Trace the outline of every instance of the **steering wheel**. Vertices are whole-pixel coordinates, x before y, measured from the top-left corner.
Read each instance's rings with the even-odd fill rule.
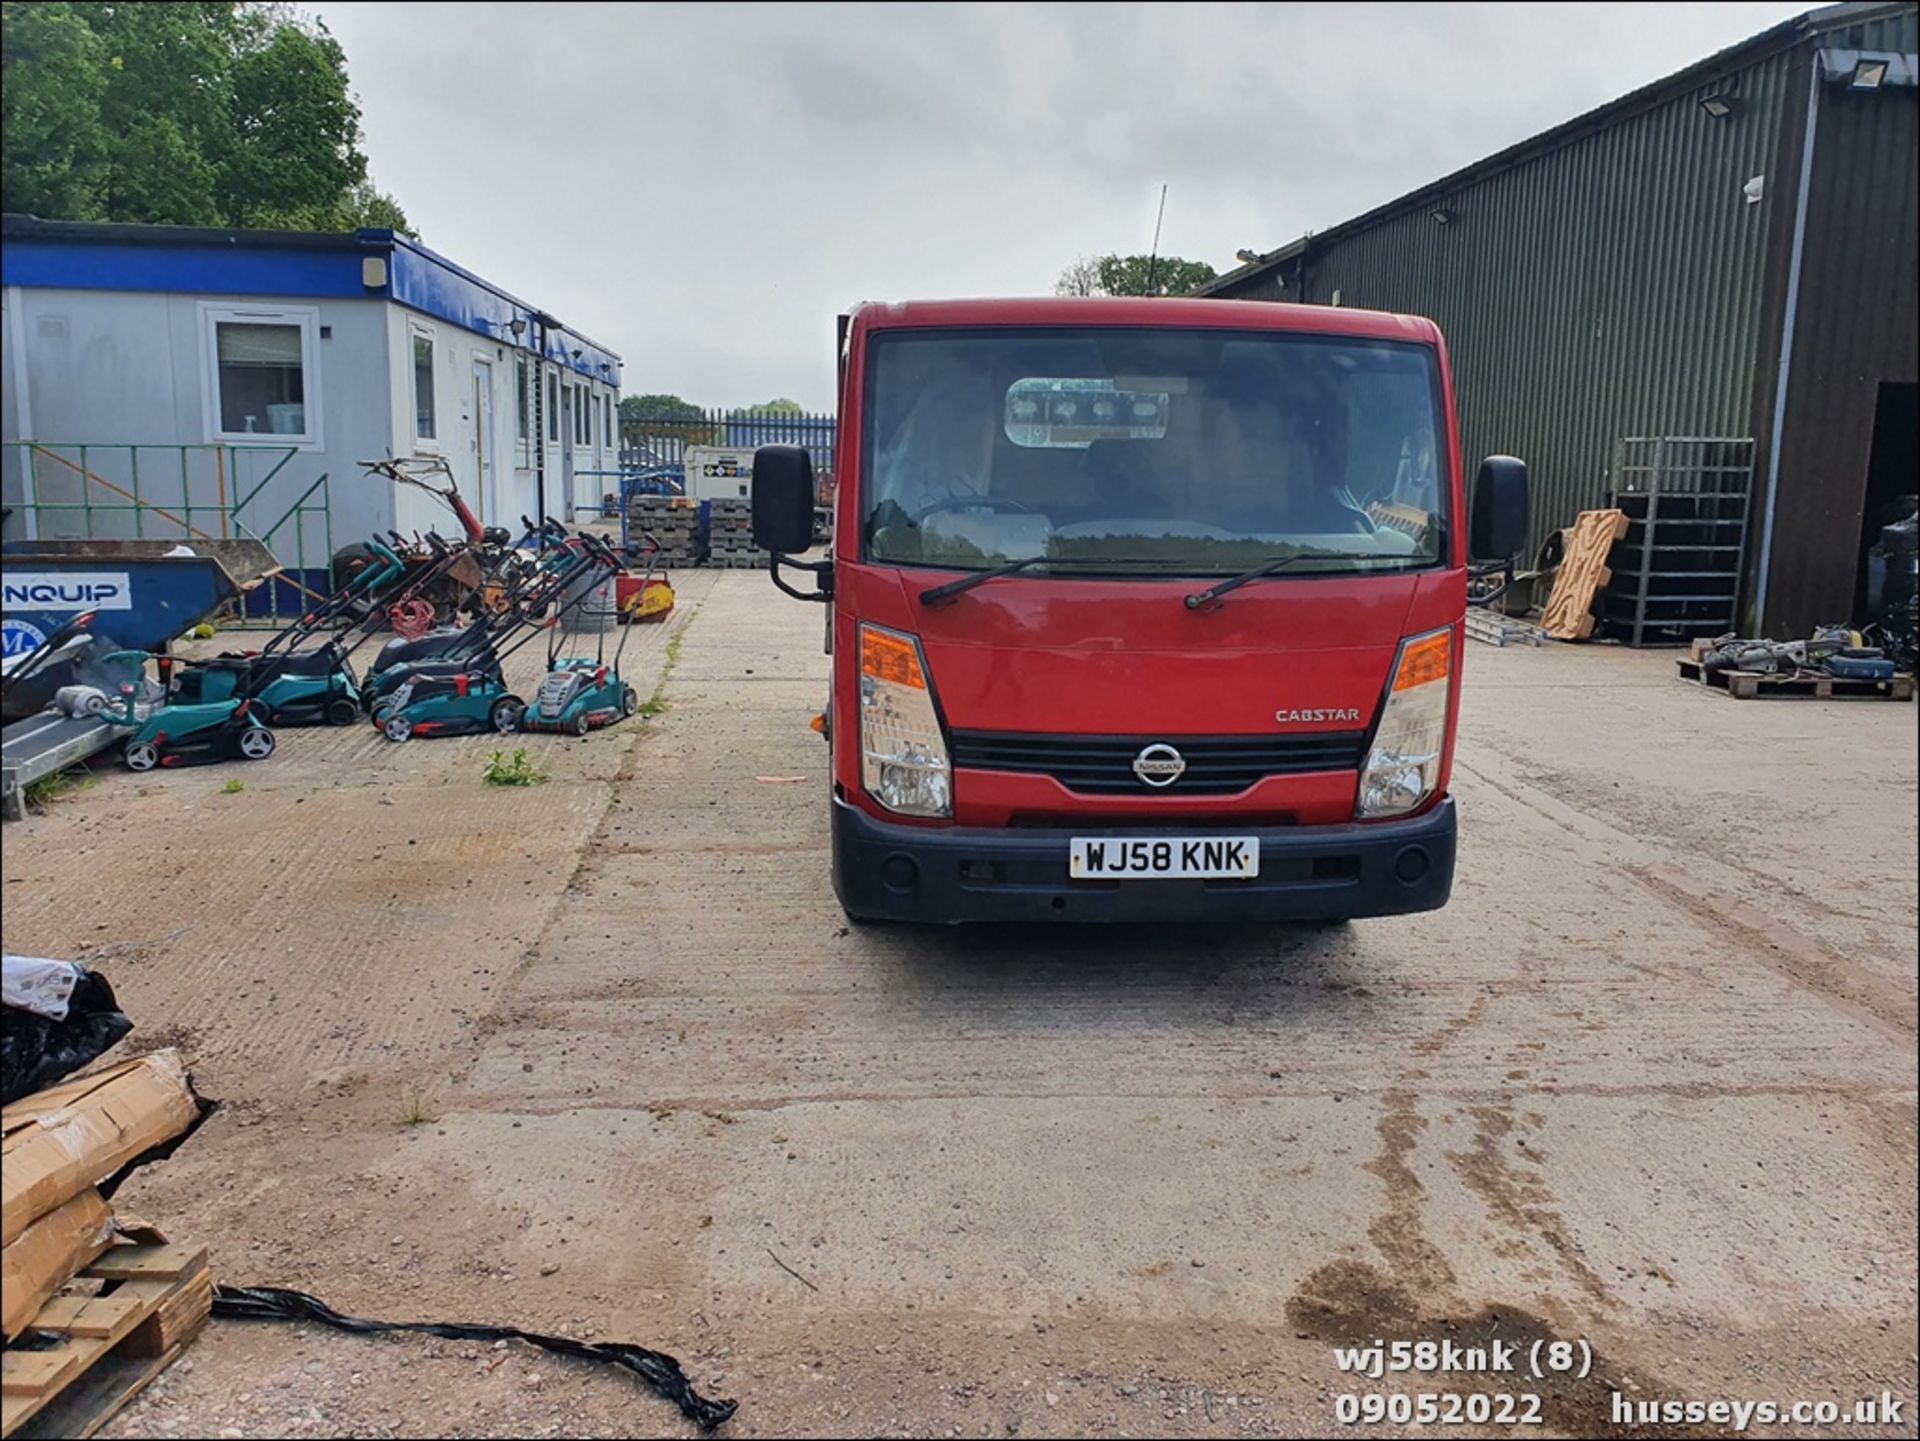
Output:
[[[946,511],[983,508],[999,512],[1034,513],[1032,507],[1006,497],[983,494],[950,495],[924,507],[911,515],[910,522],[917,526],[933,514]]]

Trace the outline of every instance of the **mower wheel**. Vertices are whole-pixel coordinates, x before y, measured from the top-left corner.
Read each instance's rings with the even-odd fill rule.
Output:
[[[369,713],[369,717],[376,727],[382,726],[392,712],[393,707],[390,699],[384,699],[374,704]]]
[[[490,712],[490,721],[495,731],[502,734],[512,734],[520,729],[524,703],[514,697],[504,697],[495,703]]]
[[[326,711],[326,719],[329,725],[342,726],[354,724],[360,719],[360,708],[356,702],[345,697],[338,697],[328,703]]]
[[[403,714],[387,714],[381,722],[381,731],[390,742],[400,743],[409,740],[413,731],[412,721]]]
[[[590,720],[586,712],[582,711],[574,716],[568,725],[569,733],[578,738],[586,736],[592,728]]]
[[[137,772],[144,772],[154,768],[158,765],[160,757],[156,747],[149,742],[135,742],[127,746],[123,753],[123,759],[128,768]]]
[[[639,705],[637,692],[632,685],[623,685],[620,705],[623,718],[629,718],[638,712]]]
[[[264,760],[272,755],[277,745],[277,739],[273,731],[263,726],[247,726],[240,734],[237,740],[237,749],[242,758],[252,761]]]

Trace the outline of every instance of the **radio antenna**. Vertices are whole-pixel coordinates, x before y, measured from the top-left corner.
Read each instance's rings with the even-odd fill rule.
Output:
[[[1157,262],[1157,252],[1160,239],[1168,186],[1163,183],[1145,281],[1143,294],[1150,297],[1154,294],[1153,284]]]

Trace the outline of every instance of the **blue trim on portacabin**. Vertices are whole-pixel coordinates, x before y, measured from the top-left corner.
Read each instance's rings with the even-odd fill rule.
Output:
[[[286,298],[384,298],[457,325],[526,354],[533,353],[535,307],[416,242],[384,229],[364,229],[350,235],[225,231],[179,227],[52,223],[9,216],[0,282],[30,288],[157,292]],[[545,340],[548,362],[618,388],[623,368],[619,354],[564,326],[550,329]],[[362,261],[371,257],[386,260],[386,284],[363,285]],[[518,340],[510,329],[515,318],[524,323]]]
[[[213,295],[340,298],[360,298],[381,293],[362,285],[361,260],[379,249],[362,246],[351,237],[342,237],[340,249],[272,249],[192,243],[175,246],[131,246],[122,242],[22,239],[9,241],[4,250],[4,284],[29,288],[207,293]]]
[[[388,232],[361,232],[384,235],[392,242],[389,291],[393,300],[529,353],[533,352],[533,306],[419,244]],[[621,357],[574,330],[557,327],[547,335],[547,360],[600,382],[618,386],[621,374]],[[515,318],[524,322],[523,334],[516,342],[509,327]],[[582,351],[579,360],[572,357],[574,348]]]

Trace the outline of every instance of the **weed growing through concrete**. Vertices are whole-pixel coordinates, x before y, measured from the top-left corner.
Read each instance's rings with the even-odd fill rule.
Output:
[[[237,778],[232,778],[225,782],[222,788],[222,793],[231,795],[243,792],[245,788],[244,783]]]
[[[517,748],[509,759],[504,752],[497,751],[492,753],[483,771],[483,780],[488,784],[502,786],[529,786],[541,783],[548,779],[547,773],[536,769],[524,748]]]
[[[668,680],[679,658],[685,629],[684,625],[669,638],[665,650],[665,663],[655,689],[651,696],[639,705],[636,713],[643,718],[650,719],[662,714],[667,708],[665,693]]]
[[[71,798],[92,788],[97,780],[91,772],[83,768],[77,771],[67,770],[53,773],[30,783],[23,791],[23,800],[26,807],[38,811],[43,811],[57,802]]]
[[[417,1084],[410,1084],[403,1095],[399,1116],[400,1123],[409,1127],[432,1123],[438,1119],[437,1113],[429,1106],[422,1088]]]

